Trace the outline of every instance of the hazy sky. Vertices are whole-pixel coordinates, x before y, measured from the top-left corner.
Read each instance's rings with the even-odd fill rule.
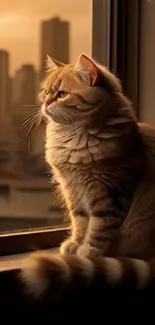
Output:
[[[58,15],[63,19],[70,20],[71,24],[71,62],[75,61],[80,53],[91,54],[92,16],[92,0],[7,0],[3,1],[0,1],[0,49],[7,49],[10,53],[10,68],[11,74],[24,63],[33,63],[38,69],[39,61],[39,24],[41,20],[47,19]]]

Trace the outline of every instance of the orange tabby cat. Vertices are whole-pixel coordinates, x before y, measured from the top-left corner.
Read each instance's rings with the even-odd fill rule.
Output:
[[[155,253],[155,155],[155,130],[146,125],[138,124],[136,120],[131,102],[123,94],[119,80],[103,66],[82,54],[75,65],[65,65],[48,57],[48,70],[40,97],[42,104],[41,111],[47,121],[46,130],[46,143],[45,147],[46,159],[52,170],[54,177],[59,185],[59,189],[66,207],[71,224],[71,235],[61,246],[61,255],[56,257],[41,253],[34,254],[23,271],[22,276],[32,292],[39,294],[45,290],[51,281],[70,282],[76,273],[90,280],[98,269],[103,275],[108,274],[112,281],[116,281],[125,276],[126,264],[118,257],[125,257],[143,259],[153,258]],[[137,280],[144,285],[150,280],[150,272],[151,264],[140,260],[133,260],[129,259],[127,264],[129,269],[137,271]]]

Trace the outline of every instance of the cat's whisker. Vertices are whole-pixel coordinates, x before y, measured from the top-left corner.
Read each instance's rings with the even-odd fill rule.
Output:
[[[23,124],[22,126],[26,134],[26,136],[29,136],[30,135],[32,131],[34,126],[36,123],[38,119],[38,115],[36,114],[32,116],[27,118],[27,119]]]
[[[28,120],[27,118],[27,120],[23,122],[22,126],[24,127],[22,128],[25,128],[33,122],[36,118],[36,116],[32,116],[31,118],[30,116]]]
[[[27,137],[31,132],[31,131],[36,123],[36,120],[33,120],[32,122],[27,125],[27,126],[23,128],[26,134]]]
[[[26,135],[28,138],[28,150],[30,153],[31,145],[31,140],[32,140],[34,135],[38,128],[41,124],[42,120],[43,120],[41,115],[39,114],[37,115],[36,115],[34,119],[32,118],[26,126],[25,131],[26,131]]]
[[[35,118],[36,116],[40,115],[40,112],[36,111],[38,112],[34,111],[36,112],[33,112],[24,120],[22,125],[24,126],[25,125]]]
[[[23,126],[25,130],[31,130],[38,120],[39,119],[39,115],[38,115],[31,117]]]

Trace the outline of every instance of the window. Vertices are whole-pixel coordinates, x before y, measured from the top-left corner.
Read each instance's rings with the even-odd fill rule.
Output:
[[[81,53],[91,55],[92,31],[92,1],[88,0],[75,2],[71,0],[52,0],[16,1],[0,3],[0,239],[1,243],[0,248],[1,254],[26,250],[28,246],[41,246],[45,247],[55,242],[53,232],[57,229],[55,233],[60,238],[63,234],[62,226],[65,226],[61,212],[58,205],[54,200],[52,193],[53,186],[50,182],[50,171],[44,160],[44,125],[39,126],[37,130],[31,129],[33,119],[33,114],[37,109],[38,101],[37,97],[40,84],[45,68],[46,55],[48,54],[60,61],[67,63],[75,62]],[[30,124],[24,121],[30,116]]]
[[[144,0],[129,1],[125,0],[80,0],[76,2],[69,0],[52,0],[28,1],[24,0],[20,2],[15,0],[9,4],[5,3],[0,5],[0,116],[0,254],[23,251],[34,247],[45,248],[56,244],[64,238],[66,226],[59,208],[52,195],[52,185],[50,181],[49,170],[44,161],[44,128],[43,124],[34,133],[26,127],[29,137],[22,126],[23,122],[36,108],[39,86],[44,70],[46,53],[65,62],[74,62],[81,52],[91,55],[96,59],[107,66],[121,78],[124,90],[133,102],[134,107],[139,120],[153,123],[154,119],[154,94],[153,87],[154,69],[153,60],[154,46],[153,37],[154,25],[153,14],[155,10],[154,1]]]
[[[120,0],[117,1],[113,0],[111,2],[111,13],[110,36],[110,67],[114,72],[118,74],[123,83],[125,91],[132,101],[139,121],[148,123],[155,124],[155,108],[154,110],[155,96],[154,86],[155,82],[155,67],[154,63],[155,47],[154,39],[155,25],[154,17],[155,15],[155,0],[134,0],[136,1]]]

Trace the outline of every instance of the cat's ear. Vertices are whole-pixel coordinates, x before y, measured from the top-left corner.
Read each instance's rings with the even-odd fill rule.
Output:
[[[105,67],[93,61],[86,56],[85,55],[81,55],[78,60],[75,66],[76,73],[83,82],[87,85],[95,85],[97,84],[104,87],[105,88],[110,91],[112,90],[114,91],[121,92],[122,90],[121,84],[118,78]]]
[[[98,70],[96,66],[93,61],[86,56],[87,55],[82,54],[78,59],[78,60],[75,66],[75,71],[78,76],[82,79],[83,83],[87,85],[95,85],[96,82],[98,78]]]
[[[47,54],[46,66],[47,70],[55,70],[60,67],[64,67],[65,65],[65,64],[58,61],[52,58],[48,55]]]

